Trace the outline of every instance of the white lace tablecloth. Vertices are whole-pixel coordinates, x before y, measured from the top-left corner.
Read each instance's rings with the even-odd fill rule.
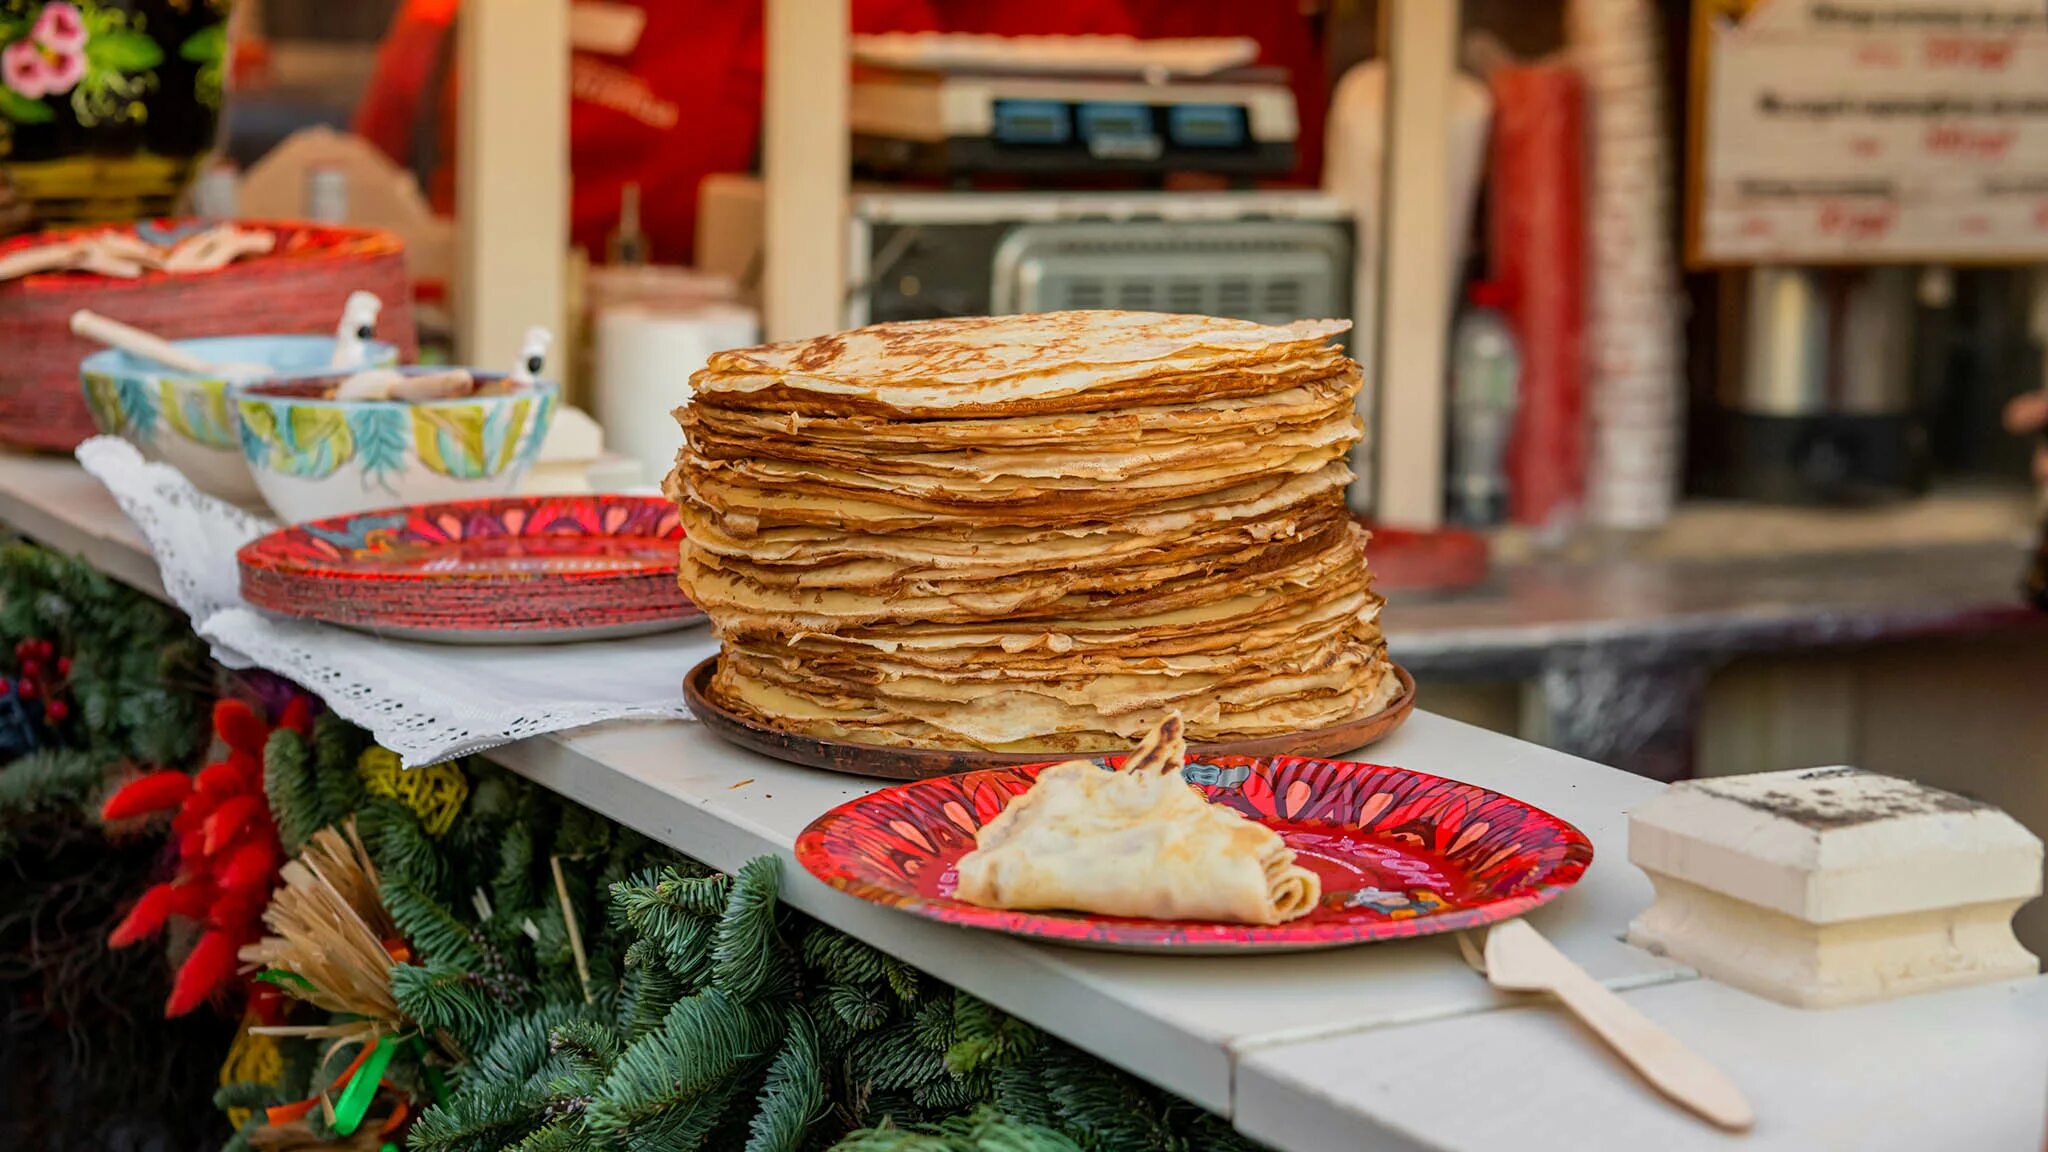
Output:
[[[620,718],[690,718],[680,687],[686,672],[718,647],[706,625],[633,639],[561,644],[474,647],[383,639],[333,626],[266,614],[241,600],[236,551],[277,526],[261,517],[197,491],[174,467],[144,461],[131,444],[102,435],[79,446],[76,458],[105,485],[148,541],[161,569],[163,585],[222,663],[232,668],[260,667],[306,687],[344,718],[370,731],[379,743],[399,754],[407,768],[430,764],[532,736]]]

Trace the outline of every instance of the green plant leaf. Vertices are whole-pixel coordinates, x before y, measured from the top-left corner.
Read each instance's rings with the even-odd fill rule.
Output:
[[[217,23],[202,29],[186,39],[181,45],[179,51],[181,58],[196,63],[208,63],[218,61],[224,58],[226,42],[225,33],[225,23]]]
[[[88,61],[95,71],[130,73],[146,71],[160,65],[164,53],[154,40],[146,34],[128,29],[109,29],[93,36],[87,41],[86,52]]]
[[[19,123],[36,124],[51,122],[55,117],[53,110],[42,101],[30,99],[4,87],[0,87],[0,116]]]

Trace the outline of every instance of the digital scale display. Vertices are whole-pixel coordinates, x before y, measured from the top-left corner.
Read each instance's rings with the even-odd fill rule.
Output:
[[[1127,160],[1156,160],[1168,149],[1210,151],[1244,149],[1252,144],[1245,108],[1228,104],[1183,104],[1153,105],[1129,102],[1073,102],[1042,100],[999,100],[994,102],[992,136],[998,145],[1016,147],[1062,147],[1079,143],[1094,157]]]

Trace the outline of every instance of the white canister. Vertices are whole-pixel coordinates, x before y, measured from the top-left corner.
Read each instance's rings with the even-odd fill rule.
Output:
[[[596,327],[594,408],[610,449],[639,461],[649,479],[658,482],[672,469],[683,435],[670,413],[691,398],[689,379],[716,352],[759,342],[759,316],[754,310],[731,304],[707,303],[676,312],[635,304],[608,305],[598,314]]]

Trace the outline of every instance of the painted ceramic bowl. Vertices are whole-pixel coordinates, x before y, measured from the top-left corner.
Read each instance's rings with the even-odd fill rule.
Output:
[[[146,457],[173,465],[204,492],[244,504],[256,501],[260,494],[244,458],[225,380],[182,374],[118,350],[106,350],[84,358],[79,369],[87,406],[100,431],[131,441]],[[332,337],[315,335],[252,335],[176,341],[175,346],[214,363],[267,363],[281,375],[301,375],[326,368],[336,344]],[[399,354],[393,345],[374,341],[369,350],[372,364],[395,365]]]
[[[238,384],[231,387],[245,460],[261,494],[278,515],[294,523],[387,507],[505,495],[511,493],[538,455],[555,410],[559,387],[547,380],[465,398],[422,402],[329,400],[321,397],[344,377],[331,374]],[[485,387],[504,387],[504,374],[479,372],[476,379]],[[436,372],[436,368],[403,368],[406,373]]]

